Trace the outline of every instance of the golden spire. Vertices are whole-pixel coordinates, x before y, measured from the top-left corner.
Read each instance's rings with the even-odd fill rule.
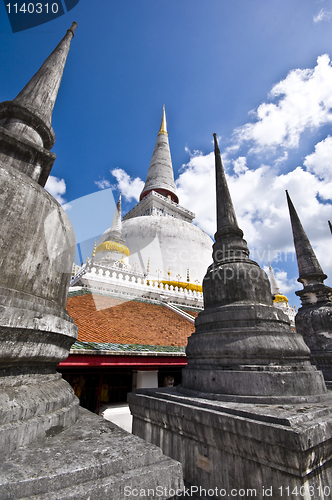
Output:
[[[95,257],[96,253],[97,244],[96,243],[96,239],[95,241],[91,257]]]
[[[168,135],[167,130],[166,118],[165,111],[165,105],[163,105],[163,116],[161,126],[158,135],[163,134],[164,134]]]
[[[167,275],[168,273],[169,281],[171,276],[171,271],[169,266],[168,270]]]
[[[147,266],[146,270],[148,274],[150,271],[150,256],[148,259]]]
[[[190,282],[190,278],[189,269],[187,269],[187,282],[189,283]]]

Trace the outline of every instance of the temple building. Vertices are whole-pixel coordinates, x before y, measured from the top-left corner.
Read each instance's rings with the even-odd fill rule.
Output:
[[[162,122],[140,200],[121,220],[121,193],[118,201],[111,225],[95,243],[91,257],[82,267],[74,266],[67,308],[79,328],[77,341],[72,347],[69,358],[60,364],[59,369],[75,389],[83,405],[93,411],[98,411],[101,405],[125,401],[127,393],[137,387],[156,387],[181,383],[181,368],[186,365],[185,348],[187,340],[194,328],[194,319],[203,308],[202,281],[207,267],[212,261],[212,239],[192,222],[196,215],[180,205],[175,184],[167,130],[165,108],[163,108]]]

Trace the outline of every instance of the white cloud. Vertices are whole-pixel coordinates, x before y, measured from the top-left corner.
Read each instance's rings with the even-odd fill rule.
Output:
[[[332,219],[332,170],[328,162],[332,155],[332,137],[328,137],[316,145],[314,152],[306,157],[302,165],[287,172],[290,148],[297,148],[303,132],[316,133],[320,127],[332,123],[332,66],[327,54],[317,58],[317,65],[312,69],[296,69],[291,71],[284,80],[274,85],[270,94],[271,101],[262,103],[252,115],[254,120],[235,130],[230,144],[222,155],[229,187],[239,224],[251,250],[251,257],[261,265],[265,265],[269,260],[273,264],[282,292],[286,294],[293,290],[298,290],[302,287],[297,281],[296,261],[290,221],[285,193],[287,188],[324,272],[332,279],[332,253],[326,250],[332,243],[327,221]],[[187,149],[190,156],[188,163],[182,166],[176,183],[180,204],[196,214],[195,223],[212,237],[216,231],[215,162],[213,152],[205,155],[198,151],[191,152]],[[137,199],[144,185],[140,178],[133,179],[121,169],[114,169],[112,173],[118,181],[118,187],[128,200]],[[246,148],[251,153],[252,163],[248,161]],[[263,153],[270,160],[262,164]],[[259,152],[260,164],[256,169],[258,157]],[[271,152],[276,154],[274,158],[270,156]],[[285,268],[289,270],[290,276],[286,273]],[[279,169],[282,165],[283,174]]]
[[[107,180],[103,178],[97,181],[95,181],[95,183],[98,187],[100,189],[104,189],[109,188],[111,187],[111,183]]]
[[[66,191],[66,185],[64,179],[60,179],[56,177],[50,175],[46,183],[45,188],[60,204],[64,204],[65,200],[62,195],[64,195]]]
[[[304,164],[309,171],[314,173],[321,178],[332,181],[332,137],[328,136],[327,138],[315,145],[315,152],[307,156],[304,161]]]
[[[254,113],[257,122],[246,124],[234,131],[234,140],[240,144],[246,141],[250,141],[254,144],[252,151],[260,151],[269,148],[276,149],[277,147],[292,148],[297,147],[302,133],[309,129],[313,130],[332,122],[332,68],[329,57],[325,54],[317,58],[317,64],[314,69],[296,69],[291,71],[284,80],[274,85],[270,93],[270,98],[278,101],[275,102],[262,103]]]
[[[214,164],[215,164],[214,153],[205,156],[201,154],[196,156],[192,156],[188,164],[182,166],[182,172],[176,182],[177,192],[179,199],[181,205],[195,213],[196,215],[195,223],[211,236],[216,232],[215,216],[216,212],[215,197]]]
[[[332,252],[326,252],[326,248],[332,244],[326,221],[332,218],[332,207],[330,203],[322,203],[316,196],[332,202],[332,182],[321,179],[300,167],[285,174],[281,174],[273,167],[263,164],[259,168],[252,170],[247,168],[230,175],[226,174],[239,226],[243,231],[251,251],[251,257],[260,264],[270,261],[282,272],[285,261],[296,263],[289,214],[284,190],[288,190],[319,260],[326,274],[332,277]],[[213,237],[216,228],[214,153],[191,158],[188,164],[184,166],[177,182],[177,187],[181,205],[196,213],[195,223]],[[283,282],[284,293],[288,292],[290,288],[299,289],[299,285],[293,277],[290,281],[285,278]],[[238,164],[246,165],[242,159]]]
[[[238,157],[237,159],[233,161],[234,168],[234,172],[237,174],[241,174],[248,170],[246,157]]]
[[[286,150],[283,155],[279,157],[274,161],[274,165],[277,166],[287,161],[288,157],[288,153]]]
[[[323,7],[319,12],[313,19],[314,23],[316,23],[326,20],[324,21],[328,21],[331,19],[332,15],[332,11],[326,11]]]
[[[134,199],[138,201],[141,192],[144,186],[144,182],[138,177],[133,180],[123,169],[117,168],[111,171],[112,175],[117,179],[117,189],[121,192],[123,197],[128,201],[132,201]]]
[[[297,278],[289,278],[286,271],[278,267],[278,263],[272,263],[273,270],[277,284],[281,294],[286,295],[294,290],[299,290],[299,283],[297,282]],[[269,277],[269,270],[268,266],[264,265],[263,268]]]

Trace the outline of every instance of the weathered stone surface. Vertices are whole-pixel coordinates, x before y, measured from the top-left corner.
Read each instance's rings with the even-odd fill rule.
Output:
[[[286,191],[292,227],[293,236],[299,272],[299,276],[298,281],[303,284],[303,289],[295,293],[300,297],[302,305],[295,318],[296,331],[302,335],[311,352],[311,361],[323,372],[325,380],[332,382],[332,289],[324,284],[324,281],[327,277],[324,273],[319,263],[287,191]]]
[[[332,382],[332,301],[331,303],[306,305],[300,308],[295,318],[295,322],[297,331],[303,334],[303,337],[311,352],[311,360],[323,374],[326,381]]]
[[[77,328],[65,309],[66,297],[70,279],[71,263],[75,249],[75,235],[67,215],[55,199],[37,183],[23,172],[11,166],[1,157],[0,162],[0,217],[1,221],[0,240],[1,254],[0,269],[0,445],[2,449],[13,450],[22,445],[44,437],[50,432],[58,432],[74,424],[78,416],[78,401],[71,387],[55,373],[56,365],[68,356],[68,352],[77,335]]]
[[[0,448],[5,454],[37,440],[44,439],[48,436],[58,433],[74,424],[78,418],[79,402],[69,384],[61,378],[61,374],[39,375],[26,375],[0,377]]]
[[[1,157],[0,162],[0,217],[1,221],[0,240],[1,255],[0,267],[0,445],[2,449],[13,450],[22,445],[44,437],[50,432],[58,432],[74,424],[78,416],[78,401],[71,387],[55,373],[56,364],[67,357],[70,347],[77,337],[77,328],[65,309],[66,297],[70,279],[71,265],[75,249],[75,235],[67,215],[55,199],[30,177],[18,169],[11,166]]]
[[[20,301],[32,302],[28,309],[34,309],[33,303],[47,307],[70,322],[69,315],[65,313],[66,294],[69,284],[72,263],[76,243],[75,234],[67,215],[57,201],[46,191],[34,181],[19,171],[1,162],[0,167],[0,209],[1,227],[0,240],[1,250],[0,273],[0,286],[7,289],[6,293],[7,299],[5,304],[12,308]],[[18,294],[30,294],[20,296]]]
[[[161,447],[163,451],[182,463],[186,481],[190,484],[207,490],[226,489],[226,494],[216,496],[240,498],[264,498],[263,489],[272,488],[272,499],[287,498],[287,487],[298,490],[298,494],[291,495],[292,498],[332,499],[331,481],[332,465],[332,406],[324,403],[280,404],[247,404],[235,402],[218,402],[196,397],[185,397],[177,392],[175,388],[154,390],[142,389],[128,396],[131,410],[134,414],[133,433]],[[231,489],[240,490],[256,489],[257,494],[231,494]],[[330,488],[329,493],[324,496],[323,491],[324,486]]]
[[[181,464],[163,455],[160,449],[121,429],[114,424],[80,408],[80,417],[75,426],[56,436],[50,437],[43,442],[21,448],[10,454],[5,454],[5,460],[0,469],[0,500],[23,500],[27,499],[44,500],[101,500],[112,499],[116,500],[131,499],[137,497],[134,490],[143,489],[147,492],[150,488],[150,495],[146,494],[145,498],[153,498],[151,491],[159,487],[161,492],[167,492],[157,497],[164,500],[173,496],[171,492],[181,490],[183,486],[181,475]]]
[[[236,217],[221,160],[219,148],[215,136],[216,179],[217,193],[217,230],[213,247],[213,264],[209,266],[203,281],[204,309],[197,317],[195,323],[195,331],[189,339],[186,351],[188,362],[182,373],[182,382],[183,388],[190,391],[194,390],[209,394],[226,394],[241,398],[247,396],[275,397],[325,395],[327,390],[322,375],[310,364],[310,352],[303,339],[302,335],[293,331],[288,318],[281,310],[273,306],[270,284],[266,274],[257,263],[249,259],[249,251],[242,230],[238,227]]]

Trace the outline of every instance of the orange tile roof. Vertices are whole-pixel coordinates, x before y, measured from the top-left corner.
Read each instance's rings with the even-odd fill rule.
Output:
[[[68,297],[66,308],[78,327],[78,341],[88,342],[169,346],[186,346],[188,337],[194,330],[195,326],[164,306],[138,301],[128,301],[121,299],[89,293]]]

